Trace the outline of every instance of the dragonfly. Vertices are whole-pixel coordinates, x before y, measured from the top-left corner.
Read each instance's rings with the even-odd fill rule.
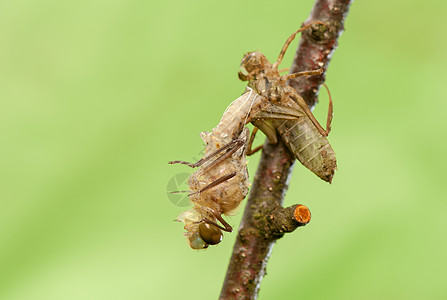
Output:
[[[298,159],[309,156],[308,150],[294,151],[294,147],[301,147],[304,142],[311,140],[310,145],[303,148],[314,149],[313,158],[307,160],[317,162],[325,158],[322,150],[314,151],[319,144],[324,143],[323,148],[330,153],[334,154],[332,149],[325,138],[330,130],[330,119],[326,130],[321,127],[303,100],[294,89],[286,85],[287,80],[300,76],[321,74],[322,70],[303,72],[288,75],[280,76],[277,68],[291,40],[290,37],[282,49],[280,56],[275,64],[270,64],[263,54],[259,52],[249,52],[243,58],[239,75],[240,79],[250,81],[244,93],[227,107],[219,123],[211,132],[205,131],[200,134],[205,146],[205,154],[201,159],[194,163],[183,161],[170,161],[169,164],[181,164],[197,169],[188,179],[189,190],[187,195],[194,206],[178,215],[177,221],[184,223],[185,235],[189,246],[193,249],[205,249],[212,245],[217,245],[222,241],[223,235],[222,231],[232,232],[232,226],[222,217],[233,213],[247,195],[250,185],[246,156],[253,154],[263,147],[252,148],[252,144],[258,128],[267,135],[270,141],[277,143],[277,131]],[[319,169],[308,163],[304,164],[318,175]],[[246,126],[249,122],[255,126],[251,134]],[[305,29],[305,26],[294,33],[292,40],[297,33]],[[290,141],[286,138],[299,136]],[[289,128],[287,122],[292,122]],[[332,104],[330,100],[330,111]]]
[[[215,245],[221,242],[223,235],[222,231],[232,232],[232,226],[225,221],[222,215],[231,215],[248,193],[250,184],[246,156],[255,152],[251,148],[254,136],[249,137],[249,130],[245,125],[255,120],[259,114],[267,110],[270,104],[252,89],[248,87],[245,92],[228,106],[217,126],[211,132],[205,131],[200,134],[205,146],[205,154],[200,160],[194,163],[183,161],[170,161],[169,164],[182,164],[194,168],[198,168],[188,179],[189,190],[188,195],[194,207],[183,212],[177,217],[177,221],[184,223],[185,235],[189,246],[193,249],[205,249],[210,245]]]

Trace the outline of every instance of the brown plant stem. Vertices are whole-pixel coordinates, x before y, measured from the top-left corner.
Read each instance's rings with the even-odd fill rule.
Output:
[[[310,219],[310,212],[306,207],[297,205],[287,208],[282,208],[283,200],[288,187],[288,182],[294,163],[295,159],[282,142],[273,145],[266,140],[257,172],[248,199],[221,293],[220,299],[256,299],[259,289],[273,245],[277,239],[301,226],[305,225]],[[326,25],[314,25],[303,33],[290,73],[321,68],[326,71],[330,60],[337,44],[337,40],[343,30],[343,24],[352,0],[317,0],[306,23],[313,21],[323,21]],[[320,76],[302,77],[290,80],[289,84],[296,89],[310,107],[315,105],[319,88],[324,81],[324,74]]]

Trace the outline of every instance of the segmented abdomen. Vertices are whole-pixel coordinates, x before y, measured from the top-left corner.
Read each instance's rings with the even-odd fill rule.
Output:
[[[303,117],[296,120],[274,121],[278,132],[289,149],[301,163],[323,180],[331,183],[336,167],[336,160],[334,151],[325,137],[321,135],[309,118]]]

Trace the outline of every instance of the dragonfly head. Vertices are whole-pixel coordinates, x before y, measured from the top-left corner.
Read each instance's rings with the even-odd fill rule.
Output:
[[[213,225],[205,223],[201,223],[195,228],[197,230],[189,231],[185,234],[187,237],[188,242],[191,248],[196,250],[205,249],[210,245],[214,245],[219,244],[222,240],[223,235],[221,230]]]
[[[184,223],[186,231],[185,235],[187,239],[188,243],[191,248],[196,250],[205,249],[210,245],[215,245],[221,242],[223,235],[221,230],[215,226],[211,224],[205,223],[203,220],[204,216],[198,211],[194,208],[180,214],[177,220]]]

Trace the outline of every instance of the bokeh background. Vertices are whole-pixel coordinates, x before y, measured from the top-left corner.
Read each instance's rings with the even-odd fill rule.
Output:
[[[215,127],[227,105],[243,91],[245,85],[237,79],[238,66],[245,51],[260,50],[273,60],[288,36],[307,18],[314,1],[181,1],[103,0],[58,1],[54,0],[28,1],[2,0],[0,9],[0,299],[16,300],[29,299],[213,299],[218,298],[236,234],[226,234],[222,245],[198,252],[190,250],[182,236],[182,225],[172,221],[184,208],[181,200],[167,197],[168,184],[181,187],[182,178],[191,170],[183,166],[168,166],[167,160],[197,160],[202,149],[199,132]],[[447,190],[445,181],[447,138],[445,122],[447,115],[445,1],[377,1],[354,1],[346,21],[345,28],[327,74],[327,82],[333,95],[335,112],[330,141],[336,151],[339,167],[332,185],[327,184],[296,163],[285,205],[303,203],[311,209],[313,218],[310,224],[286,236],[275,245],[258,299],[445,299],[447,295]],[[325,120],[328,96],[322,92],[315,113],[320,120]],[[259,158],[259,154],[250,158],[250,174],[254,174]],[[230,223],[238,227],[245,201],[238,214],[230,218]],[[293,57],[294,43],[282,66],[289,67]]]

